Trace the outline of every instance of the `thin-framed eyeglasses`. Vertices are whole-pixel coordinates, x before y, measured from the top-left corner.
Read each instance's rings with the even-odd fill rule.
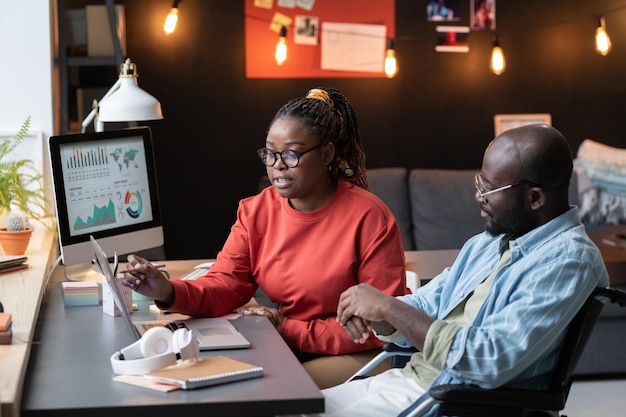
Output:
[[[494,193],[506,190],[525,183],[534,186],[539,186],[532,182],[527,180],[523,180],[510,184],[500,187],[486,191],[485,192],[485,187],[484,182],[480,173],[475,173],[475,187],[477,191],[480,198],[485,198],[484,197]]]
[[[323,146],[323,142],[317,145],[307,150],[300,152],[289,149],[278,152],[267,148],[262,148],[257,151],[257,154],[264,165],[270,167],[274,166],[279,157],[286,166],[290,168],[294,168],[298,166],[301,156]]]

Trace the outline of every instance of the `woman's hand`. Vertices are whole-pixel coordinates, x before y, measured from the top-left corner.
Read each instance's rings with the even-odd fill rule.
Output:
[[[270,321],[279,332],[281,331],[282,324],[284,317],[282,313],[278,309],[269,307],[259,306],[255,306],[251,305],[249,306],[245,306],[241,308],[236,310],[239,313],[245,315],[257,315],[264,316],[268,317]]]
[[[166,276],[159,269],[155,267],[148,261],[135,255],[128,255],[127,259],[128,263],[127,269],[123,271],[124,277],[122,280],[122,284],[143,295],[170,306],[174,300],[174,290],[172,285]]]
[[[370,332],[372,329],[370,322],[359,317],[353,316],[342,325],[343,329],[350,338],[356,343],[362,344],[366,342],[370,335]]]

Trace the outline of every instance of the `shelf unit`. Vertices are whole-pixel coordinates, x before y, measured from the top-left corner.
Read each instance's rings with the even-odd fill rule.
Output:
[[[68,42],[66,30],[67,23],[65,14],[66,8],[66,0],[57,0],[58,43],[59,47],[58,54],[59,83],[60,89],[60,128],[61,134],[75,133],[70,126],[70,87],[69,74],[70,68],[74,67],[78,68],[85,67],[108,67],[113,68],[118,71],[124,59],[120,41],[117,30],[117,17],[114,0],[105,0],[111,35],[113,39],[114,56],[70,56],[68,53]],[[112,79],[108,87],[112,86],[116,79]],[[80,131],[80,119],[78,131]]]

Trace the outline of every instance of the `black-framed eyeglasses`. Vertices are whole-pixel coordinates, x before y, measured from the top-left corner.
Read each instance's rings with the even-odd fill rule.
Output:
[[[475,173],[475,187],[481,199],[488,195],[501,191],[512,188],[519,185],[524,184],[529,184],[533,186],[539,186],[532,182],[527,180],[523,180],[510,184],[490,190],[486,190],[484,182],[480,173]]]
[[[294,168],[298,166],[301,156],[307,153],[319,148],[324,145],[321,143],[307,150],[302,152],[298,152],[290,149],[279,152],[266,148],[262,148],[257,151],[257,155],[259,156],[261,160],[264,165],[270,167],[274,166],[279,156],[282,161],[286,166],[290,168]]]

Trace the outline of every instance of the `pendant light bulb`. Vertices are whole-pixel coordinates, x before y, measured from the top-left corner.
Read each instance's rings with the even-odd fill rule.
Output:
[[[174,2],[170,11],[170,12],[166,18],[165,23],[163,28],[165,35],[169,35],[175,31],[178,19],[179,10],[178,6],[181,0],[174,0]]]
[[[386,56],[384,62],[384,71],[388,78],[394,78],[397,74],[398,68],[393,41],[392,39],[389,39],[387,43]]]
[[[276,46],[275,55],[275,59],[278,65],[282,65],[286,61],[287,55],[287,48],[286,41],[287,29],[285,26],[281,26],[280,35],[278,42]]]
[[[605,56],[610,52],[612,47],[610,39],[606,31],[605,22],[603,17],[597,17],[597,25],[596,32],[595,36],[596,50],[600,55]]]
[[[491,58],[490,67],[491,70],[494,74],[499,75],[505,71],[506,67],[506,63],[502,48],[501,48],[498,35],[494,36],[494,41]]]

